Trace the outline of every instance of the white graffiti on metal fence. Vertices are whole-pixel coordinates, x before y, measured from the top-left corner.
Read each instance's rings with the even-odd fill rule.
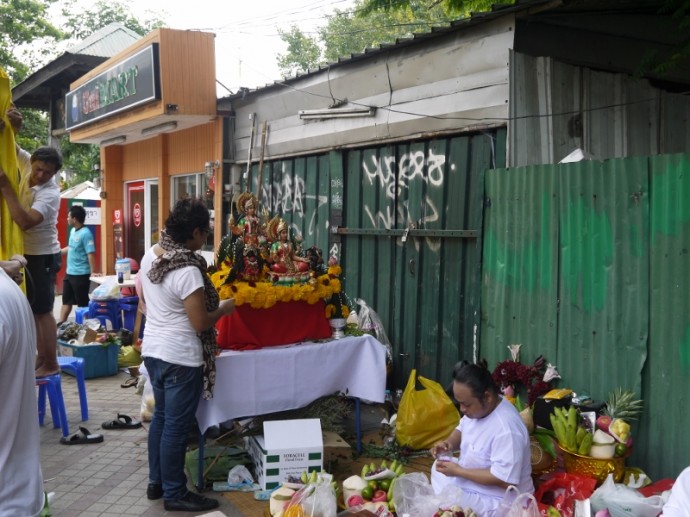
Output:
[[[397,221],[404,221],[404,224],[397,223],[404,228],[413,225],[418,228],[423,228],[426,223],[434,222],[439,219],[439,212],[434,202],[429,195],[424,195],[420,201],[421,206],[410,208],[409,200],[399,201],[405,190],[409,190],[412,182],[421,182],[427,185],[427,190],[443,187],[446,158],[444,154],[436,154],[431,148],[426,153],[421,150],[402,154],[397,163],[397,177],[396,173],[396,157],[391,155],[383,156],[371,156],[371,164],[363,159],[362,168],[365,179],[372,185],[378,184],[389,200],[397,201],[395,208],[392,203],[375,210],[365,204],[363,208],[373,228],[394,229]],[[434,251],[440,249],[440,239],[426,238],[427,246]],[[414,244],[415,248],[419,249],[420,239],[410,239]],[[403,245],[402,240],[397,240],[398,244]],[[420,214],[418,217],[412,214]]]
[[[432,187],[442,187],[444,180],[444,172],[446,157],[442,154],[437,154],[430,148],[427,154],[421,150],[402,154],[397,163],[398,174],[396,179],[396,157],[392,155],[382,156],[371,156],[372,164],[362,161],[362,167],[365,177],[372,186],[376,181],[390,199],[394,199],[401,194],[403,190],[409,188],[409,184],[414,180],[418,179]]]
[[[298,219],[304,219],[306,210],[304,205],[307,200],[313,200],[316,205],[315,209],[311,210],[309,221],[306,232],[308,236],[313,236],[316,232],[316,217],[320,208],[328,204],[328,196],[316,194],[314,195],[306,193],[305,182],[303,178],[285,174],[280,182],[271,183],[270,200],[262,199],[263,204],[268,207],[269,211],[274,214],[292,214],[293,223],[296,223]],[[262,192],[265,197],[268,193],[263,188]]]

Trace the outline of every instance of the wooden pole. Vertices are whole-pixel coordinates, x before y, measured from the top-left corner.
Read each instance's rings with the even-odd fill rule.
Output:
[[[258,169],[257,201],[261,202],[261,193],[262,181],[263,165],[268,128],[267,121],[263,122],[262,132],[260,154]]]

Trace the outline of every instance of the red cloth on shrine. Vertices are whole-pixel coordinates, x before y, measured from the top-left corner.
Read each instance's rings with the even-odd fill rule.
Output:
[[[239,306],[229,315],[221,317],[216,324],[218,346],[223,349],[243,350],[282,345],[328,338],[332,336],[332,330],[325,315],[325,306],[322,301],[312,304],[302,301],[280,302],[268,309],[255,309],[248,305]]]

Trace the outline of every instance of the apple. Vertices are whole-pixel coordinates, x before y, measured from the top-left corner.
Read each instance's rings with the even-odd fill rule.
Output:
[[[372,500],[374,502],[383,502],[387,501],[387,492],[383,490],[376,490],[373,495]]]

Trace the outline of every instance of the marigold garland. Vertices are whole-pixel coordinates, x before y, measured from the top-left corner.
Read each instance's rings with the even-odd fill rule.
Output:
[[[342,272],[340,265],[329,266],[327,273],[319,276],[307,283],[295,284],[290,286],[276,285],[270,282],[251,282],[237,281],[230,283],[225,282],[232,269],[228,261],[222,263],[219,269],[211,274],[211,281],[216,288],[221,299],[234,298],[236,306],[247,304],[256,309],[267,309],[279,302],[304,301],[310,304],[314,304],[321,300],[330,298],[333,294],[341,292],[341,283],[339,277]]]

